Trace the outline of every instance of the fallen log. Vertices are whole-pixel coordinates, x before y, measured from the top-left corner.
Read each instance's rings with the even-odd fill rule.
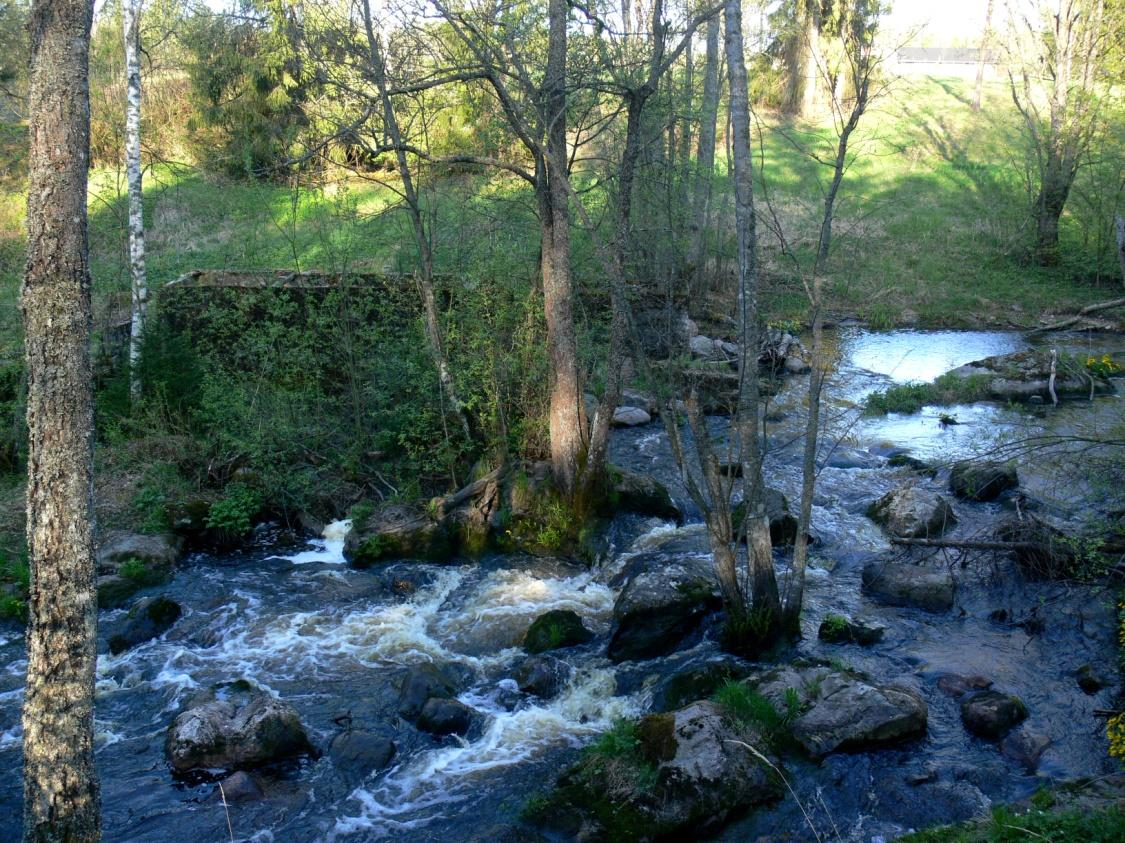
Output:
[[[1125,306],[1125,298],[1120,298],[1090,305],[1081,309],[1076,315],[1052,324],[1032,329],[1029,333],[1033,334],[1038,333],[1063,329],[1079,322],[1084,317],[1102,311],[1118,307]]]
[[[901,545],[939,548],[1005,551],[1033,550],[1038,549],[1042,546],[1032,542],[939,539],[919,538],[909,538],[891,537],[892,544]]]

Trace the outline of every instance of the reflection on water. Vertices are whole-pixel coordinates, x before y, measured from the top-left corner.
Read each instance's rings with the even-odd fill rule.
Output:
[[[898,383],[930,381],[953,368],[991,356],[1011,353],[1026,348],[1026,343],[1020,334],[1004,332],[960,331],[922,331],[905,330],[886,332],[853,331],[841,333],[840,354],[852,366],[885,376]]]

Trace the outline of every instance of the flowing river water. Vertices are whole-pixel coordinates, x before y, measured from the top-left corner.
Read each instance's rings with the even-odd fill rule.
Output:
[[[349,569],[341,554],[346,521],[330,525],[325,535],[298,546],[281,542],[279,531],[261,528],[252,547],[228,555],[193,554],[161,591],[183,605],[184,617],[164,636],[114,657],[104,643],[123,623],[125,610],[102,612],[97,676],[96,739],[106,841],[307,841],[524,839],[503,836],[529,796],[546,788],[583,746],[620,719],[645,713],[656,683],[677,671],[720,657],[712,623],[670,657],[615,666],[604,655],[617,590],[609,585],[628,560],[641,554],[671,561],[707,556],[706,536],[683,496],[662,427],[655,424],[614,433],[613,461],[665,480],[689,513],[684,526],[626,515],[614,520],[606,557],[593,569],[565,561],[506,554],[466,565],[393,564],[363,571]],[[971,360],[1025,348],[1028,340],[1011,333],[901,331],[878,333],[853,329],[831,334],[830,351],[839,361],[827,394],[828,433],[814,507],[815,547],[799,654],[843,661],[881,681],[902,682],[920,691],[931,710],[927,737],[901,747],[789,766],[793,796],[726,827],[722,840],[813,839],[804,811],[825,839],[886,840],[907,829],[969,817],[993,804],[1026,796],[1045,779],[1101,774],[1111,769],[1097,709],[1109,704],[1111,690],[1089,697],[1078,688],[1073,670],[1086,663],[1110,668],[1115,657],[1112,595],[1097,588],[1026,582],[1002,565],[976,565],[962,573],[955,610],[940,615],[876,605],[860,595],[859,571],[865,559],[892,551],[883,533],[863,515],[868,502],[911,476],[885,462],[891,447],[908,448],[914,456],[948,462],[1030,434],[1085,433],[1123,423],[1123,398],[1114,396],[1044,410],[984,404],[874,419],[858,416],[865,395],[896,382],[927,380]],[[357,781],[336,769],[328,755],[276,769],[264,779],[265,798],[224,808],[213,783],[174,781],[163,754],[165,731],[179,709],[203,689],[237,679],[248,679],[294,705],[317,745],[324,750],[344,720],[394,739],[399,750],[390,769]],[[1027,702],[1030,728],[1051,740],[1034,774],[963,729],[955,700],[939,691],[936,678],[945,673],[981,674]],[[574,609],[598,635],[593,644],[564,652],[575,673],[562,695],[547,703],[520,693],[511,677],[523,633],[534,618],[550,609]],[[468,681],[460,699],[488,716],[467,739],[434,739],[400,720],[397,713],[398,682],[409,666],[428,661],[457,665]],[[0,628],[0,841],[19,839],[21,793],[19,711],[26,665],[22,629]],[[1020,463],[1022,486],[1061,521],[1107,517],[1096,477],[1072,460],[1045,460],[1036,455]],[[804,378],[793,378],[769,408],[767,481],[797,500]],[[885,640],[872,648],[819,643],[815,630],[828,612],[859,616],[887,626]],[[956,504],[958,536],[985,531],[1001,514],[1001,504]],[[1123,351],[1123,337],[1071,335],[1054,341],[1079,354]],[[999,607],[1013,619],[1035,613],[1046,622],[1036,633],[988,618]],[[957,416],[956,426],[941,425],[939,411]],[[727,422],[715,419],[713,433],[722,437]]]

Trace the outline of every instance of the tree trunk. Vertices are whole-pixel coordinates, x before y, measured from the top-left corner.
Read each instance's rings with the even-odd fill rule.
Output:
[[[126,69],[126,136],[125,153],[128,188],[129,251],[131,282],[131,311],[129,357],[131,397],[135,403],[140,398],[142,386],[139,369],[141,346],[146,321],[148,296],[146,275],[141,153],[141,89],[139,0],[125,0],[122,4]]]
[[[29,430],[27,532],[31,572],[27,641],[28,663],[23,715],[25,841],[97,841],[100,836],[99,787],[93,756],[93,711],[97,601],[91,528],[93,407],[90,364],[91,308],[86,232],[86,201],[89,136],[88,49],[92,15],[91,0],[35,0],[30,20],[30,131],[27,265],[21,296],[28,376],[27,419]]]
[[[982,105],[983,83],[987,49],[991,40],[991,24],[995,0],[988,0],[985,24],[981,39],[976,73],[974,98],[972,106],[974,111],[980,111]]]
[[[820,109],[821,101],[820,95],[822,84],[828,84],[829,79],[821,80],[823,68],[820,47],[820,26],[819,13],[810,5],[805,11],[804,39],[805,43],[802,53],[804,60],[802,65],[803,79],[801,94],[801,114],[806,117],[814,117]]]
[[[775,620],[780,620],[780,606],[770,544],[768,520],[764,508],[759,421],[758,351],[759,343],[757,294],[758,282],[757,248],[752,178],[752,164],[747,79],[744,56],[740,0],[726,0],[724,9],[733,157],[733,172],[738,260],[738,317],[741,346],[741,372],[736,424],[744,479],[744,493],[747,504],[747,539],[754,610],[770,613]]]
[[[1123,283],[1125,283],[1125,218],[1119,215],[1115,216],[1115,230],[1117,251],[1122,277]]]
[[[1044,174],[1044,178],[1035,205],[1036,238],[1034,256],[1036,262],[1042,266],[1052,266],[1057,264],[1059,259],[1059,224],[1073,178],[1067,176],[1063,162],[1052,151],[1048,156]]]
[[[551,376],[549,425],[553,471],[556,482],[563,494],[572,495],[576,490],[580,455],[584,447],[585,421],[573,312],[573,295],[570,265],[570,242],[567,173],[568,163],[566,133],[566,64],[568,3],[564,0],[550,0],[548,53],[544,82],[547,147],[540,188],[540,201],[543,248],[542,265],[544,303]],[[542,184],[544,174],[546,178],[545,193]]]
[[[708,220],[714,164],[718,107],[720,91],[718,67],[719,61],[719,20],[716,15],[707,22],[705,69],[701,118],[692,202],[692,237],[688,260],[688,274],[693,280],[699,275],[704,257],[704,246]]]
[[[417,192],[404,148],[402,134],[387,86],[385,65],[380,44],[373,27],[369,0],[364,0],[363,9],[364,22],[373,74],[378,88],[383,114],[385,129],[395,147],[396,161],[419,254],[419,272],[417,278],[423,304],[424,325],[432,357],[439,376],[439,381],[468,441],[473,438],[467,412],[456,391],[444,346],[442,331],[436,303],[433,275],[433,256]]]

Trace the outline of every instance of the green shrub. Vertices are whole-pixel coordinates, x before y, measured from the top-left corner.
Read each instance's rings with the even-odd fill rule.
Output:
[[[212,504],[207,517],[206,526],[210,529],[218,530],[236,536],[248,535],[253,526],[253,520],[261,510],[262,500],[260,493],[246,485],[241,483],[233,483],[226,488],[224,497]]]
[[[791,729],[792,722],[801,714],[802,706],[796,689],[788,688],[785,694],[785,711],[779,711],[772,701],[742,682],[727,680],[711,698],[722,707],[725,713],[737,727],[749,730],[759,735],[773,748],[785,747],[794,744]]]
[[[130,580],[142,587],[156,585],[165,581],[166,577],[162,572],[155,570],[147,563],[140,559],[129,558],[118,567],[118,574],[126,579]]]

